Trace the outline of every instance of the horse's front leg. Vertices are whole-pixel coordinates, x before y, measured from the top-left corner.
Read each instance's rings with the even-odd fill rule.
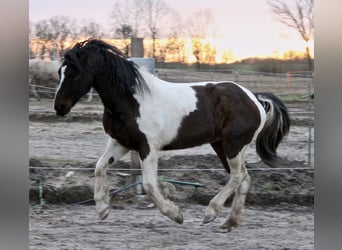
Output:
[[[105,219],[109,213],[109,206],[110,198],[108,194],[107,177],[107,168],[111,165],[118,161],[124,154],[128,152],[128,149],[120,145],[115,139],[109,138],[106,148],[103,154],[97,162],[95,170],[95,180],[94,195],[94,199],[96,203],[96,209],[99,216],[101,220]]]
[[[157,161],[158,161],[157,156],[157,151],[151,151],[149,155],[145,159],[141,161],[142,170],[143,184],[145,190],[150,196],[153,200],[158,208],[159,208],[160,212],[168,217],[172,220],[180,224],[184,223],[183,222],[183,216],[178,206],[169,200],[164,198],[161,193],[158,187],[157,176],[157,170],[158,166]]]

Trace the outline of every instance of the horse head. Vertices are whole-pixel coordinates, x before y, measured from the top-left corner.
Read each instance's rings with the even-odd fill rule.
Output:
[[[57,115],[63,116],[69,113],[72,107],[89,91],[93,84],[94,78],[94,66],[96,65],[96,61],[93,55],[83,48],[83,43],[78,43],[72,48],[64,54],[64,60],[58,71],[59,79],[59,85],[57,89],[55,97],[54,106]]]
[[[65,54],[63,63],[58,71],[60,83],[56,93],[55,103],[54,107],[57,115],[63,116],[70,112],[71,108],[93,87],[97,90],[102,100],[112,92],[111,97],[115,92],[121,96],[132,96],[135,92],[146,88],[145,80],[140,74],[136,65],[132,62],[127,60],[124,54],[117,48],[97,39],[90,39],[83,42],[78,43]]]

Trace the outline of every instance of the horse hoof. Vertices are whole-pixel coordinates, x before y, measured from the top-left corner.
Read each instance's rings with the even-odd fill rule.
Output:
[[[183,222],[183,216],[181,212],[180,211],[178,215],[175,219],[175,222],[179,224],[182,224]]]
[[[216,219],[216,215],[205,215],[204,220],[203,218],[203,223],[206,224],[211,222],[215,220]]]
[[[240,224],[238,220],[229,219],[228,221],[224,223],[220,226],[220,230],[223,232],[230,232],[234,226],[235,228],[239,226],[239,224]]]
[[[104,220],[108,217],[109,213],[109,208],[108,207],[106,208],[101,212],[100,211],[99,216],[101,220]]]
[[[232,228],[233,227],[222,227],[222,226],[216,231],[219,233],[227,233],[231,232]]]

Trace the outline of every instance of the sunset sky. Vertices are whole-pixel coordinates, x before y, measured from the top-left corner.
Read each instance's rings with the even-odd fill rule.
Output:
[[[289,50],[304,51],[306,46],[295,30],[289,28],[279,22],[271,12],[266,0],[238,0],[240,1],[229,0],[164,0],[164,2],[177,11],[185,19],[193,13],[201,9],[211,9],[217,29],[214,41],[219,50],[231,50],[236,58],[242,58],[256,56],[266,57],[277,51],[279,55]],[[35,22],[49,18],[55,15],[64,15],[76,18],[79,21],[87,19],[101,23],[105,29],[109,29],[110,25],[110,14],[113,10],[114,0],[61,0],[57,1],[47,0],[29,0],[29,15],[30,21]],[[312,54],[313,52],[313,43],[310,43]]]

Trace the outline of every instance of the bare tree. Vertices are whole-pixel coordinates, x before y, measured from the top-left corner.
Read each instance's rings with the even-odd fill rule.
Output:
[[[192,52],[196,59],[196,63],[198,70],[200,67],[200,65],[208,60],[212,63],[216,55],[216,50],[210,47],[210,44],[203,44],[202,41],[205,37],[215,36],[215,24],[213,15],[211,9],[200,9],[193,13],[190,18],[186,23],[187,30],[188,34],[192,41]],[[210,53],[215,53],[215,55],[210,55]]]
[[[52,32],[52,37],[54,45],[55,53],[59,55],[61,57],[63,56],[66,48],[66,42],[68,38],[74,39],[77,35],[77,31],[75,27],[75,20],[67,16],[53,16],[49,21],[51,26]]]
[[[217,52],[216,48],[211,46],[210,42],[204,42],[204,40],[199,38],[193,38],[192,41],[192,52],[196,59],[196,65],[197,69],[201,69],[201,64],[207,63],[208,64],[215,64],[216,62],[216,56]]]
[[[163,35],[165,36],[170,36],[169,34],[174,32],[179,26],[179,17],[177,13],[172,9],[162,0],[143,0],[143,7],[145,15],[145,22],[147,27],[147,31],[149,35],[152,39],[152,57],[156,58],[156,42],[157,38]]]
[[[155,55],[157,60],[164,63],[166,60],[168,56],[170,56],[174,58],[176,57],[179,62],[181,53],[184,48],[185,44],[184,39],[182,39],[176,36],[173,37],[169,37],[165,39],[159,39],[156,44],[156,55]]]
[[[307,42],[311,39],[314,39],[314,0],[294,0],[291,2],[287,0],[269,0],[268,3],[271,8],[272,12],[277,16],[280,22],[296,30],[304,41]],[[312,60],[311,58],[309,46],[307,44],[306,48],[306,52],[308,63],[309,70],[313,70]]]
[[[114,26],[115,36],[119,37],[125,41],[130,37],[137,37],[145,35],[152,39],[152,43],[151,56],[158,59],[165,58],[165,52],[170,51],[172,46],[174,49],[174,40],[171,42],[166,44],[157,42],[157,38],[174,38],[178,33],[180,29],[180,18],[177,12],[171,8],[162,0],[120,0],[114,3],[112,12],[110,16]],[[125,42],[125,48],[129,45]]]
[[[112,21],[113,29],[112,35],[116,38],[121,38],[124,42],[124,48],[126,56],[130,55],[129,54],[129,48],[131,43],[130,38],[137,38],[143,34],[143,10],[142,12],[143,0],[117,0],[113,5],[112,11],[110,17]]]
[[[120,36],[123,40],[125,45],[125,54],[128,58],[129,54],[129,47],[130,43],[128,39],[132,37],[133,31],[132,27],[128,25],[123,24],[122,26],[116,29],[116,34]]]
[[[80,28],[79,35],[84,37],[87,38],[91,37],[100,39],[101,38],[105,35],[104,34],[102,31],[101,25],[95,22],[91,21],[85,21],[83,25]]]
[[[43,57],[47,51],[49,53],[51,58],[54,59],[58,56],[62,56],[64,53],[67,39],[72,39],[76,37],[77,33],[75,27],[75,21],[69,17],[65,16],[55,16],[49,19],[40,21],[36,23],[35,28],[35,34],[38,39],[41,46],[41,51],[40,56]]]
[[[174,10],[166,5],[161,1],[152,1],[150,0],[145,2],[146,13],[146,23],[148,32],[148,36],[152,37],[152,56],[158,60],[164,62],[168,54],[179,53],[184,46],[184,42],[179,38],[182,32],[181,23],[181,19],[178,13]]]
[[[44,59],[46,52],[48,52],[46,45],[51,39],[50,33],[51,33],[49,25],[47,20],[43,20],[38,22],[35,24],[35,36],[38,38],[37,43],[37,50],[36,55],[42,59]]]
[[[187,21],[186,23],[187,31],[190,37],[195,38],[204,38],[208,36],[212,36],[215,35],[215,30],[216,30],[214,17],[212,12],[211,9],[200,9],[196,11],[195,11]]]
[[[123,32],[129,26],[131,30],[130,35],[132,37],[139,37],[142,33],[142,26],[143,14],[142,10],[143,0],[119,0],[114,3],[110,17],[112,21],[114,27],[115,33],[118,36],[117,29],[121,29]],[[122,36],[122,32],[118,35]]]

